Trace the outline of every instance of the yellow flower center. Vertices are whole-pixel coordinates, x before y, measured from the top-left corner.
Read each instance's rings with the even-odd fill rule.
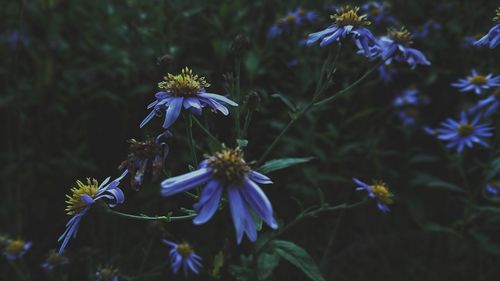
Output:
[[[157,86],[161,89],[164,89],[169,92],[176,96],[188,97],[197,95],[201,90],[205,88],[211,86],[205,80],[205,78],[197,75],[194,75],[191,69],[185,67],[180,74],[174,75],[169,73],[164,77],[164,81],[160,82]]]
[[[243,158],[243,151],[239,148],[234,149],[224,149],[220,152],[216,153],[208,159],[208,166],[212,168],[214,176],[218,179],[225,185],[236,184],[240,184],[243,180],[246,173],[250,171],[250,169],[246,163]]]
[[[465,137],[471,135],[474,129],[474,127],[470,124],[466,123],[464,124],[460,124],[457,129],[458,130],[458,134],[462,137]]]
[[[413,43],[412,39],[412,34],[404,27],[402,27],[398,30],[393,28],[389,28],[388,31],[388,36],[393,40],[398,43],[406,45],[410,45]]]
[[[392,204],[393,202],[393,198],[392,200],[393,195],[394,194],[390,193],[389,189],[386,183],[382,182],[379,182],[369,186],[370,190],[374,193],[376,197],[381,203],[386,204]]]
[[[292,23],[296,21],[296,16],[294,14],[291,14],[287,15],[284,19],[285,22]]]
[[[469,82],[476,85],[482,85],[486,83],[488,79],[483,75],[477,75],[470,78],[469,77]]]
[[[336,25],[341,26],[345,26],[350,25],[355,27],[366,26],[372,24],[367,20],[366,15],[358,15],[359,9],[359,7],[355,7],[345,6],[338,9],[336,14],[330,16],[330,18],[334,21]]]
[[[184,242],[179,244],[178,243],[177,249],[176,249],[179,254],[184,258],[188,257],[193,251],[193,249],[188,243]]]
[[[94,179],[87,178],[87,183],[85,184],[79,180],[76,182],[77,186],[70,189],[71,194],[66,195],[67,200],[66,202],[67,204],[66,211],[68,215],[74,215],[80,213],[86,207],[86,203],[82,200],[82,196],[87,195],[92,198],[94,198],[97,192],[98,188],[98,181]]]
[[[17,239],[18,240],[13,240],[8,243],[5,249],[8,254],[15,256],[19,255],[24,249],[25,244],[26,244],[23,240]]]

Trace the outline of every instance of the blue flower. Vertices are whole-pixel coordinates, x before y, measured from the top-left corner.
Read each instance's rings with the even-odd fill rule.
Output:
[[[490,182],[485,185],[485,190],[487,194],[493,197],[496,197],[500,195],[500,182]]]
[[[472,91],[476,93],[476,94],[480,94],[486,90],[496,87],[500,87],[500,76],[493,77],[493,74],[484,75],[480,74],[474,69],[471,70],[472,75],[466,77],[466,79],[459,79],[458,82],[452,83],[451,86],[459,88],[461,92],[465,92]]]
[[[275,230],[278,226],[273,215],[273,210],[269,200],[261,189],[257,184],[271,184],[272,182],[269,178],[255,171],[252,171],[243,158],[243,153],[239,148],[235,149],[228,149],[224,148],[221,152],[218,152],[201,163],[197,170],[186,174],[164,180],[162,183],[161,196],[167,196],[186,191],[200,185],[205,185],[200,196],[200,200],[193,206],[198,214],[193,221],[194,224],[202,224],[210,220],[216,211],[220,202],[223,190],[227,192],[230,210],[236,233],[237,243],[240,244],[244,233],[248,236],[249,240],[254,241],[257,239],[257,234],[256,223],[251,213],[253,213],[260,217],[264,222]]]
[[[27,242],[21,239],[10,239],[6,241],[5,246],[3,253],[4,257],[8,260],[15,260],[20,258],[31,248],[32,244],[32,242]]]
[[[418,64],[425,65],[429,65],[431,64],[419,50],[409,47],[413,43],[411,34],[403,27],[399,30],[393,29],[389,29],[389,34],[378,39],[375,45],[372,46],[368,55],[369,58],[374,59],[379,57],[387,64],[391,64],[393,60],[407,63],[413,70]]]
[[[290,31],[295,26],[299,26],[309,22],[314,22],[318,16],[316,12],[312,11],[307,11],[299,7],[293,10],[289,10],[284,17],[279,19],[277,23],[270,28],[267,34],[268,38],[274,38],[283,34]]]
[[[496,11],[496,16],[493,20],[497,22],[489,31],[489,32],[480,39],[474,43],[474,45],[479,46],[487,46],[491,49],[496,48],[500,42],[500,6]]]
[[[172,242],[164,239],[163,238],[162,242],[172,247],[169,253],[171,262],[171,267],[173,271],[176,275],[182,266],[184,273],[185,277],[187,277],[189,269],[197,275],[202,266],[201,263],[201,257],[196,254],[193,249],[189,244],[185,242],[178,244]]]
[[[390,210],[388,205],[393,204],[393,194],[390,192],[387,184],[381,181],[376,181],[373,185],[369,185],[355,178],[353,178],[354,183],[358,185],[356,188],[357,191],[363,190],[367,192],[370,198],[376,199],[378,209],[384,213],[388,213]]]
[[[95,275],[97,281],[118,281],[119,279],[119,273],[118,269],[110,266],[104,266],[106,267],[99,266],[98,270],[97,270]]]
[[[336,15],[331,15],[331,19],[335,22],[327,28],[321,31],[309,34],[307,41],[307,45],[312,45],[319,41],[320,41],[320,46],[325,46],[330,44],[333,42],[339,42],[349,36],[353,38],[355,42],[361,46],[366,56],[370,55],[370,48],[375,42],[375,38],[371,32],[371,31],[364,27],[370,24],[365,15],[358,16],[359,7],[350,8],[348,5],[337,10]]]
[[[407,126],[412,125],[416,123],[416,119],[419,114],[417,107],[427,103],[428,99],[420,95],[420,91],[414,88],[410,88],[403,91],[397,96],[393,99],[393,106],[396,108],[398,117],[403,123],[403,125]]]
[[[76,182],[77,186],[72,188],[70,195],[66,195],[67,203],[66,211],[68,215],[72,216],[66,225],[66,229],[63,234],[59,237],[58,242],[62,242],[61,246],[58,253],[62,254],[70,239],[76,237],[81,219],[86,215],[90,208],[97,200],[104,199],[111,200],[108,204],[109,207],[113,207],[124,202],[124,196],[123,192],[119,187],[120,180],[127,174],[126,170],[120,177],[110,182],[109,183],[110,177],[107,178],[99,185],[97,180],[88,178],[86,184],[81,181]]]
[[[394,17],[389,15],[388,6],[388,4],[382,2],[372,1],[361,5],[361,10],[366,13],[372,21],[376,24],[380,24],[383,22],[391,23],[395,23],[395,19]]]
[[[169,148],[165,141],[168,138],[173,135],[168,130],[154,138],[148,138],[144,141],[138,141],[134,139],[129,140],[129,153],[127,159],[122,162],[119,167],[119,170],[127,170],[130,176],[130,186],[137,191],[142,184],[149,166],[150,168],[153,181],[156,181],[160,175],[163,169],[164,162],[169,152]]]
[[[175,75],[168,73],[163,82],[158,83],[158,87],[165,90],[155,94],[156,100],[148,105],[146,109],[153,109],[150,113],[140,124],[141,128],[151,120],[155,116],[159,116],[165,110],[165,119],[163,124],[163,128],[168,129],[177,119],[181,112],[182,108],[189,110],[192,114],[200,115],[203,108],[207,106],[212,108],[216,111],[219,111],[226,115],[230,114],[225,105],[238,106],[235,102],[223,96],[216,94],[206,92],[205,88],[210,86],[205,80],[205,78],[197,75],[193,75],[192,71],[186,67],[182,70],[181,74]]]
[[[478,144],[487,148],[488,144],[484,140],[484,138],[492,136],[491,131],[494,129],[488,125],[490,124],[478,124],[482,115],[478,114],[470,120],[465,112],[462,112],[458,121],[451,118],[448,119],[440,124],[442,125],[434,131],[437,138],[448,143],[445,147],[450,148],[456,147],[457,151],[461,153],[465,147],[472,148],[474,144]]]
[[[19,43],[25,48],[26,48],[30,45],[31,41],[31,40],[28,36],[28,35],[23,32],[14,31],[9,34],[4,35],[0,35],[0,40],[1,40],[9,44],[11,49],[15,49],[18,47],[18,43]]]
[[[421,28],[413,32],[414,34],[414,36],[413,37],[417,39],[424,39],[428,37],[432,29],[433,30],[440,30],[442,29],[442,25],[438,22],[434,20],[430,19],[431,20],[427,20]]]
[[[384,83],[388,83],[392,81],[393,81],[394,76],[397,72],[396,68],[392,65],[390,64],[387,65],[385,64],[381,65],[380,65],[377,70],[380,78]]]
[[[489,117],[490,116],[497,111],[500,106],[500,88],[498,88],[495,92],[486,98],[478,101],[477,104],[470,108],[468,112],[473,113],[481,112],[485,117]]]
[[[46,272],[49,273],[53,272],[55,268],[63,266],[69,263],[69,262],[68,258],[63,255],[65,254],[58,255],[56,251],[54,250],[50,250],[46,260],[41,264],[42,269]]]

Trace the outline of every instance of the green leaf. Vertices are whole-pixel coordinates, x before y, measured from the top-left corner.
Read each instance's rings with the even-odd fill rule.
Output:
[[[270,277],[274,270],[278,265],[280,260],[280,256],[276,253],[263,253],[258,256],[257,263],[257,274],[258,280],[263,281],[267,280]]]
[[[318,281],[322,281],[326,280],[322,277],[319,268],[314,261],[305,250],[292,242],[288,241],[280,240],[275,240],[271,242],[277,254],[281,257],[297,267],[303,271],[311,280]]]
[[[294,112],[297,111],[296,108],[296,107],[292,101],[287,97],[284,95],[280,93],[274,93],[276,94],[272,94],[271,97],[280,99],[288,108]]]
[[[284,169],[289,167],[295,165],[308,162],[314,159],[314,157],[305,157],[303,158],[289,158],[277,159],[271,160],[263,164],[261,167],[257,168],[258,171],[263,173],[267,173],[278,170]]]

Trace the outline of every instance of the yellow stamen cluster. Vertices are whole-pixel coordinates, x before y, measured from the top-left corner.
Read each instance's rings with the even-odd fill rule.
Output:
[[[500,8],[499,6],[496,10],[496,15],[493,19],[493,21],[500,22]]]
[[[7,243],[5,250],[8,254],[15,256],[18,256],[24,249],[26,242],[20,239],[15,239],[17,240],[12,240]]]
[[[336,14],[329,16],[334,21],[336,25],[341,26],[345,26],[350,25],[355,27],[366,26],[370,25],[372,23],[367,20],[367,15],[358,15],[359,7],[344,6],[338,9]]]
[[[393,40],[398,43],[406,45],[410,45],[413,44],[412,38],[412,34],[404,27],[401,27],[399,30],[394,28],[389,28],[388,31],[388,36]]]
[[[474,127],[470,124],[466,123],[464,124],[460,124],[457,129],[459,135],[463,137],[465,137],[471,135],[474,129]]]
[[[164,81],[160,82],[157,86],[161,89],[164,89],[176,96],[181,96],[185,97],[197,95],[202,89],[210,86],[210,84],[206,82],[204,77],[193,74],[192,70],[186,67],[179,74],[175,75],[169,73],[164,77]]]
[[[392,200],[393,195],[389,190],[388,186],[385,182],[379,181],[372,184],[374,185],[369,186],[370,190],[374,193],[376,198],[382,203],[387,205],[393,203],[393,198]]]
[[[94,199],[98,189],[98,181],[95,179],[87,178],[87,183],[85,184],[79,180],[76,182],[77,186],[70,189],[71,194],[66,195],[67,200],[66,202],[67,204],[66,211],[68,215],[74,215],[80,213],[86,206],[85,202],[81,199],[83,195],[87,195]]]
[[[184,242],[181,243],[177,245],[176,251],[184,258],[188,257],[193,252],[193,248],[188,243]]]
[[[243,158],[243,152],[240,148],[232,149],[227,149],[225,148],[221,151],[216,153],[212,156],[208,158],[208,166],[212,168],[215,177],[221,181],[224,185],[239,184],[243,181],[245,174],[251,170],[246,163]]]
[[[488,80],[486,76],[478,74],[478,75],[473,76],[469,78],[469,82],[476,85],[481,85],[485,84]]]

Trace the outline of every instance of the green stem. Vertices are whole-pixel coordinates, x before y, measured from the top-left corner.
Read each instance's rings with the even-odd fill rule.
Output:
[[[193,117],[192,118],[192,119],[197,126],[214,142],[219,146],[221,146],[221,142],[200,122],[197,118]]]
[[[142,215],[134,215],[117,211],[111,209],[107,209],[107,213],[126,218],[138,220],[153,221],[164,221],[168,222],[179,221],[188,220],[196,216],[198,215],[196,213],[180,216],[153,216],[153,217],[141,214]]]
[[[192,126],[193,122],[193,117],[189,114],[188,114],[184,116],[186,121],[186,128],[188,143],[191,151],[191,155],[192,161],[194,167],[197,167],[198,163],[196,153],[195,146],[195,142],[193,136]]]
[[[241,67],[241,63],[240,59],[237,58],[235,62],[235,84],[234,89],[235,95],[238,105],[235,109],[236,112],[235,117],[235,121],[236,139],[240,138],[241,129],[240,126],[241,126],[240,121],[240,116],[241,112],[240,107],[242,103],[241,94],[240,83]]]
[[[19,276],[20,280],[28,280],[27,276],[25,275],[24,274],[21,269],[17,266],[16,262],[12,261],[9,261],[9,262],[15,271],[18,276]]]

